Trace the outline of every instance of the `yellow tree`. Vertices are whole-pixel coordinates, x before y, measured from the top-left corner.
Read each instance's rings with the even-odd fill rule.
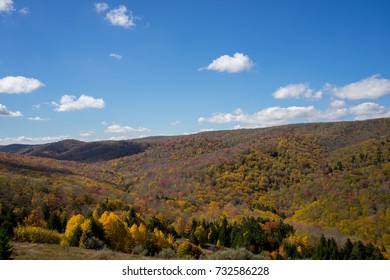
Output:
[[[73,216],[69,219],[69,220],[67,224],[64,236],[64,239],[62,243],[63,245],[78,246],[79,244],[80,238],[82,234],[82,230],[81,226],[84,222],[85,218],[82,214],[78,214]]]
[[[156,243],[159,248],[165,248],[170,247],[170,245],[168,241],[165,237],[164,233],[156,228],[154,230],[154,236]]]
[[[111,212],[104,212],[99,220],[103,226],[105,234],[111,248],[118,251],[129,252],[135,245],[134,240],[131,235],[130,230],[126,223],[121,220],[115,213]]]
[[[208,243],[207,242],[207,236],[208,238],[206,230],[204,229],[202,225],[198,225],[200,226],[196,227],[194,234],[197,239],[201,245],[202,244]]]
[[[136,245],[142,245],[147,239],[147,230],[145,225],[141,223],[138,227],[137,224],[133,224],[129,231],[130,231],[130,234],[134,241],[135,241]]]

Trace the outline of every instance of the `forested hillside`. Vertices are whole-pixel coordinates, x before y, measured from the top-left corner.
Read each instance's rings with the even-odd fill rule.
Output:
[[[373,259],[390,258],[390,118],[353,122],[300,124],[258,129],[209,132],[185,136],[147,138],[127,141],[83,142],[72,140],[37,146],[15,145],[0,147],[0,223],[3,233],[17,241],[52,243],[96,249],[108,247],[114,250],[137,254],[166,256],[176,258],[190,256],[196,258],[262,258],[285,259]]]

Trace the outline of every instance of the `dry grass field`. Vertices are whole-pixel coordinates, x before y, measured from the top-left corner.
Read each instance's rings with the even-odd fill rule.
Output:
[[[112,251],[108,249],[96,251],[96,250],[83,249],[78,247],[63,246],[51,244],[31,243],[26,243],[14,242],[12,243],[14,254],[14,259],[17,260],[148,260],[154,258],[137,255],[121,253]]]

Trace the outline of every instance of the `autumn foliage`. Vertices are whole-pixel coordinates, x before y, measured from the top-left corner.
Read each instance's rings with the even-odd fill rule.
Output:
[[[305,124],[259,129],[212,132],[176,137],[160,137],[119,142],[85,143],[69,140],[42,146],[22,147],[0,147],[0,170],[0,223],[10,239],[31,242],[60,243],[65,246],[76,246],[97,250],[105,248],[134,254],[157,255],[164,249],[181,257],[202,258],[201,253],[243,249],[249,254],[278,259],[299,259],[390,258],[390,190],[390,118],[360,122]]]

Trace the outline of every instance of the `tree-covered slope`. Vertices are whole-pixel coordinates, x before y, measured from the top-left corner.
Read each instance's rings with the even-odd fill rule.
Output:
[[[130,141],[85,143],[76,141],[69,141],[43,145],[23,147],[8,146],[0,148],[7,153],[0,153],[0,206],[13,209],[16,223],[27,226],[52,227],[54,216],[59,221],[55,229],[63,231],[71,218],[78,213],[87,217],[94,211],[97,220],[107,221],[110,215],[102,216],[106,210],[116,213],[121,221],[127,221],[130,230],[133,220],[139,228],[143,223],[152,233],[155,226],[168,238],[168,233],[180,238],[190,238],[197,228],[193,223],[193,219],[206,221],[198,231],[200,237],[204,231],[208,237],[216,230],[246,231],[246,227],[260,227],[258,236],[251,241],[234,239],[231,232],[230,245],[244,246],[257,253],[264,249],[276,252],[272,257],[313,257],[321,233],[334,237],[341,247],[350,238],[356,247],[362,246],[356,241],[370,242],[381,248],[385,256],[390,256],[390,119],[353,122],[300,124],[258,129],[210,132],[184,136],[148,138]],[[284,227],[280,220],[294,225],[295,230],[287,232],[274,243],[272,228],[266,221],[276,221],[275,228]],[[222,241],[216,236],[203,240],[216,244]],[[224,230],[221,222],[224,217],[228,223]],[[159,244],[167,244],[171,241],[161,239]],[[149,236],[159,236],[158,231]],[[143,242],[150,241],[147,237]]]

